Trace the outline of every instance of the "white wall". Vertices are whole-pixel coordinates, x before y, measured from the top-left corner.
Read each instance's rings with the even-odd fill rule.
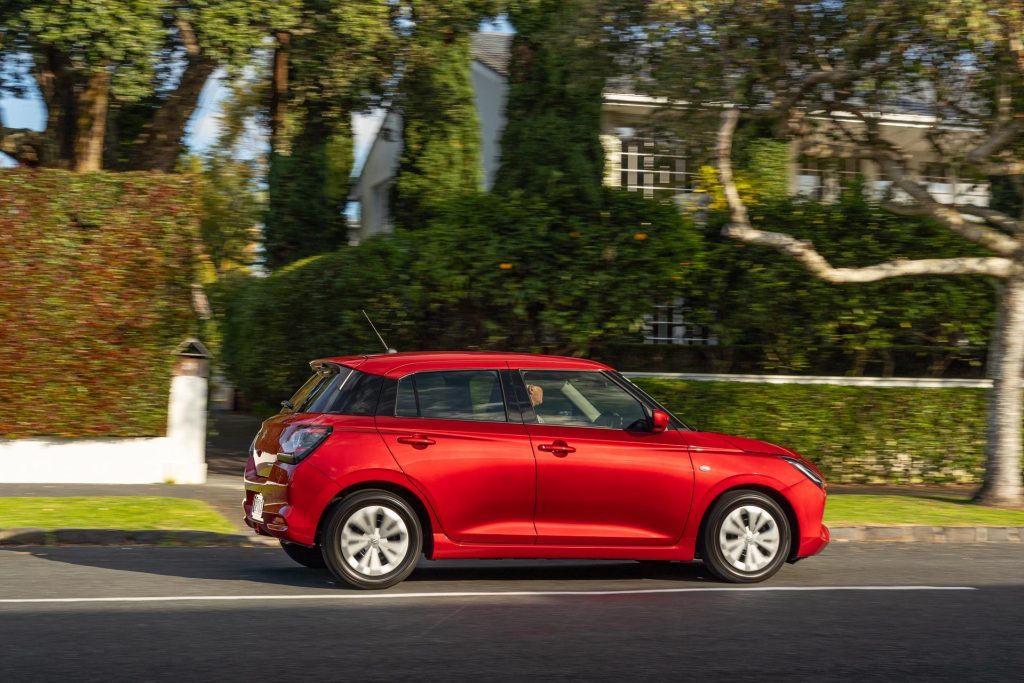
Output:
[[[480,129],[483,189],[488,192],[493,186],[495,175],[500,164],[501,147],[500,142],[506,122],[505,112],[508,88],[506,79],[488,67],[474,60],[471,65],[471,74],[474,91],[474,97]]]
[[[358,201],[360,206],[360,229],[358,239],[362,240],[390,229],[390,218],[386,209],[390,188],[396,173],[401,153],[402,117],[394,112],[389,112],[384,118],[381,128],[368,153],[359,178],[350,196]]]
[[[205,446],[206,432],[207,378],[193,375],[180,375],[172,378],[168,410],[168,427],[166,436],[142,438],[59,439],[32,439],[0,440],[0,483],[71,483],[144,484],[157,483],[202,484],[206,479]]]

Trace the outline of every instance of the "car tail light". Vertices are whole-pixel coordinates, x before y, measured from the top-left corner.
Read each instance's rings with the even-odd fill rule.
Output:
[[[281,448],[277,455],[278,461],[288,463],[296,463],[306,457],[322,443],[332,432],[332,428],[328,426],[314,425],[297,425],[286,430],[281,438]]]

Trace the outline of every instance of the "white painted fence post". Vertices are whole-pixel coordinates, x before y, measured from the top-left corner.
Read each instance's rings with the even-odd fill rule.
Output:
[[[167,439],[169,443],[171,458],[166,467],[165,480],[177,483],[204,483],[206,479],[205,445],[206,441],[206,417],[209,369],[211,354],[198,339],[190,338],[181,343],[175,353],[176,357],[169,396]]]

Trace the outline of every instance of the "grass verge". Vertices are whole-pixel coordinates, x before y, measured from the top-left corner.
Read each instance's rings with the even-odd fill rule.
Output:
[[[137,496],[88,496],[84,497],[18,497],[0,498],[0,528],[26,527],[47,529],[68,528],[96,528],[134,530],[191,530],[227,533],[236,533],[234,526],[221,514],[204,502],[184,498]]]
[[[970,504],[967,498],[943,496],[925,497],[917,496],[848,494],[835,494],[828,497],[825,513],[825,524],[835,526],[890,525],[975,526],[1024,526],[1024,510],[1008,510],[988,508]]]

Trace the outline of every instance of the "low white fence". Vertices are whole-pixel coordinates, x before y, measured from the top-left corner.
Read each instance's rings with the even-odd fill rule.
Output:
[[[993,382],[989,379],[906,378],[900,377],[884,378],[872,377],[820,376],[733,374],[683,373],[626,372],[622,374],[631,379],[645,378],[697,381],[712,381],[775,384],[793,384],[828,385],[891,388],[975,388],[986,389],[991,388]]]

